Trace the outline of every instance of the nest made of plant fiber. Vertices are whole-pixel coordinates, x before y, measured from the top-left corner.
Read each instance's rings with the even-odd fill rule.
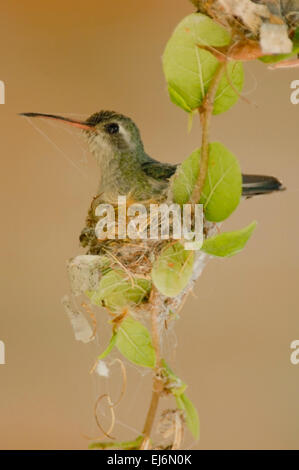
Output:
[[[219,51],[232,59],[239,60],[250,60],[261,57],[264,55],[280,53],[291,53],[292,45],[296,29],[299,25],[299,0],[191,0],[198,12],[205,14],[230,31],[232,35],[232,44],[225,50]],[[270,50],[265,51],[265,37],[268,39],[267,44],[267,50],[270,44]],[[273,50],[271,52],[271,42],[273,46]]]
[[[299,0],[190,0],[197,9],[197,11],[207,15],[225,26],[231,26],[242,35],[250,35],[258,37],[258,31],[257,26],[262,24],[263,21],[268,21],[273,24],[281,24],[285,23],[288,27],[291,33],[298,25],[299,19]]]
[[[103,239],[98,239],[95,232],[96,225],[100,218],[95,215],[96,207],[103,202],[100,194],[93,199],[89,209],[86,221],[86,225],[82,231],[80,237],[80,242],[83,247],[87,248],[87,254],[92,255],[105,256],[108,260],[108,269],[120,270],[125,274],[128,281],[135,278],[142,278],[152,281],[151,275],[154,262],[165,247],[178,242],[179,240],[172,238],[172,228],[171,219],[169,224],[170,230],[170,234],[169,239],[163,240],[150,238],[150,219],[148,216],[144,229],[148,236],[146,239],[139,239],[133,240],[129,238],[121,239],[114,238],[109,240],[108,236]],[[145,297],[143,301],[140,305],[134,307],[135,315],[144,310],[152,307],[153,303],[159,310],[161,320],[171,312],[175,312],[180,306],[187,293],[191,292],[194,282],[201,273],[207,257],[203,252],[195,252],[193,272],[188,284],[177,296],[169,297],[157,292],[153,302],[153,298]],[[203,231],[205,239],[217,233],[217,224],[204,221]],[[118,204],[110,204],[114,207],[115,214],[116,236],[118,232],[117,218]],[[147,208],[158,201],[151,200],[141,202]],[[126,209],[136,202],[128,199]],[[160,216],[157,220],[159,232],[161,226],[162,220]]]

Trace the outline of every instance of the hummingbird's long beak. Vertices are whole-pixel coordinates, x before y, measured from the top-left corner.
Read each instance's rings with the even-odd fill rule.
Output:
[[[74,120],[72,119],[56,115],[40,113],[35,113],[30,112],[26,113],[22,113],[18,114],[21,116],[30,117],[39,117],[48,119],[59,120],[67,123],[75,127],[86,130],[91,131],[94,127],[94,125],[87,122]]]

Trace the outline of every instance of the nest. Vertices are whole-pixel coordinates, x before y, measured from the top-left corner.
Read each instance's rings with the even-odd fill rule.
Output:
[[[232,59],[249,60],[261,57],[264,55],[281,54],[290,54],[292,51],[294,34],[299,24],[299,0],[191,0],[197,9],[197,11],[207,15],[220,24],[232,32],[233,42],[229,55]]]
[[[95,214],[95,209],[101,202],[101,195],[94,198],[88,211],[86,225],[79,236],[81,245],[87,250],[86,255],[77,256],[69,261],[68,268],[72,291],[75,297],[88,291],[96,289],[102,276],[109,270],[121,271],[124,275],[125,282],[133,284],[138,280],[143,279],[152,282],[151,275],[154,262],[165,247],[178,242],[178,240],[172,238],[172,225],[170,219],[170,238],[166,240],[146,238],[133,240],[128,238],[122,239],[110,239],[107,233],[106,239],[98,239],[95,230],[99,218]],[[200,251],[196,251],[195,256],[192,275],[186,287],[176,297],[168,297],[155,290],[155,295],[150,295],[153,289],[138,302],[127,306],[134,317],[143,322],[149,320],[153,307],[158,313],[160,332],[173,319],[183,303],[203,269],[207,259],[207,255]],[[204,221],[203,230],[205,239],[217,233],[217,224]],[[149,221],[145,229],[149,236]],[[101,304],[109,310],[109,305]],[[145,206],[154,202],[149,200]],[[117,213],[117,205],[113,208]],[[161,218],[158,222],[160,230]]]

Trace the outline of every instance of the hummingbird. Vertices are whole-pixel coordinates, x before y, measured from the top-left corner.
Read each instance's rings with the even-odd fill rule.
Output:
[[[145,151],[138,127],[131,118],[113,111],[101,111],[93,114],[84,121],[76,120],[58,115],[39,113],[21,113],[22,116],[33,118],[37,117],[59,121],[80,129],[84,132],[90,150],[97,162],[101,170],[100,175],[100,180],[97,194],[101,195],[101,202],[112,203],[117,200],[118,195],[126,196],[135,202],[141,202],[153,200],[157,202],[165,200],[169,186],[170,180],[178,168],[178,164],[163,163],[150,157]],[[248,198],[253,196],[267,194],[285,189],[280,181],[274,176],[242,174],[242,196]],[[95,246],[94,235],[92,209],[87,220],[87,225],[80,235],[80,241],[83,246]],[[90,253],[96,252],[91,249]]]
[[[45,118],[63,122],[83,130],[87,139],[89,150],[94,156],[101,170],[99,186],[98,190],[107,202],[119,195],[131,195],[137,201],[142,201],[153,198],[162,199],[169,184],[170,179],[178,168],[178,164],[163,163],[150,157],[145,151],[138,127],[131,118],[113,111],[101,111],[93,114],[84,121],[76,120],[56,115],[40,113],[21,113],[20,116]],[[273,176],[242,174],[242,195],[246,198],[258,195],[266,194],[285,189],[280,181]]]

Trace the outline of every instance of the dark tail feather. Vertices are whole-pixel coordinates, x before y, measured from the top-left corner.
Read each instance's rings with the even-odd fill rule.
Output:
[[[277,178],[271,176],[255,175],[242,175],[243,180],[242,181],[242,195],[246,197],[250,197],[252,196],[271,193],[275,191],[281,191],[286,189],[282,184]]]

